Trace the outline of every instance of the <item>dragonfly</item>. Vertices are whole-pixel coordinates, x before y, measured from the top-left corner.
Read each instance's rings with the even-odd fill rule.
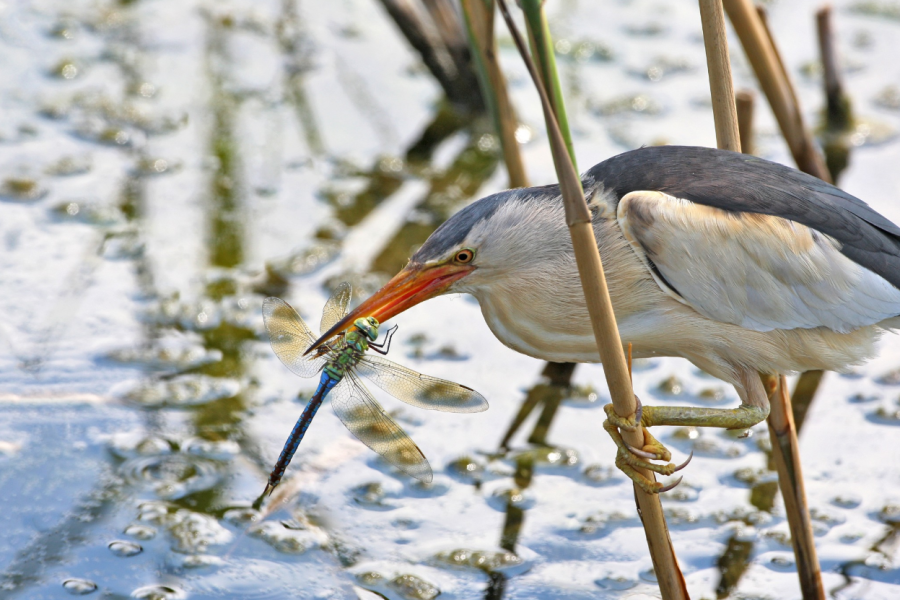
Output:
[[[456,383],[424,375],[368,351],[386,355],[397,327],[390,329],[381,343],[375,343],[379,333],[379,322],[373,317],[360,318],[345,332],[317,349],[308,356],[303,355],[317,338],[296,311],[284,300],[269,296],[263,303],[263,317],[273,351],[286,367],[300,377],[308,378],[320,375],[318,387],[294,427],[271,473],[263,496],[269,495],[279,483],[311,422],[326,396],[330,398],[335,413],[351,433],[359,440],[406,474],[427,483],[432,482],[433,474],[426,457],[405,431],[387,414],[360,380],[361,375],[395,398],[418,408],[461,413],[481,412],[488,408],[487,400],[473,389]],[[351,296],[350,284],[341,283],[325,305],[320,325],[321,331],[327,331],[347,314]]]

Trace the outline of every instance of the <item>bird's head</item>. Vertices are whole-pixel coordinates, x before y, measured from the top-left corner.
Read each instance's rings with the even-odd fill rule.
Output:
[[[538,263],[560,249],[548,251],[546,245],[548,230],[558,229],[564,233],[562,206],[555,191],[557,202],[536,202],[536,198],[547,198],[549,194],[541,194],[543,187],[504,192],[481,199],[457,213],[438,228],[414,254],[407,265],[384,286],[326,332],[308,349],[308,353],[352,325],[360,317],[372,316],[381,323],[428,299],[444,294],[462,292],[474,293],[481,287],[500,283],[507,277],[516,277],[527,264]],[[555,186],[548,186],[550,193]]]

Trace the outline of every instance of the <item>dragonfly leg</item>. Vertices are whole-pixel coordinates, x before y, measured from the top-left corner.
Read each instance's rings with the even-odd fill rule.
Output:
[[[389,352],[390,345],[392,338],[399,326],[396,325],[390,329],[386,332],[384,341],[380,344],[376,344],[371,342],[369,343],[369,347],[373,350],[380,354],[385,355]]]

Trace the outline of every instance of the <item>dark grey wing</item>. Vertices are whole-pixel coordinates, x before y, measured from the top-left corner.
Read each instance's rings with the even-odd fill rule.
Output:
[[[756,157],[712,148],[661,146],[642,148],[615,156],[591,168],[585,175],[585,183],[614,192],[619,200],[632,191],[659,191],[700,204],[737,213],[745,212],[775,216],[797,222],[832,237],[840,243],[842,253],[858,264],[878,274],[896,287],[900,287],[900,228],[859,199],[819,179],[791,168]]]
[[[381,357],[366,354],[357,365],[355,372],[362,374],[387,393],[406,403],[419,408],[461,413],[480,412],[488,409],[488,402],[482,395],[472,389],[456,383],[422,374]]]
[[[407,434],[382,408],[364,387],[353,373],[348,373],[329,395],[334,411],[350,432],[363,443],[405,473],[426,483],[430,483],[433,477],[431,468],[423,453]]]
[[[348,313],[348,308],[352,293],[350,284],[346,282],[342,282],[336,288],[324,307],[320,325],[320,332],[327,332]]]
[[[263,302],[263,316],[272,349],[285,366],[300,377],[313,377],[321,370],[326,361],[326,355],[316,355],[309,357],[304,357],[304,353],[309,346],[313,344],[316,338],[299,315],[287,302],[275,297],[268,297]]]

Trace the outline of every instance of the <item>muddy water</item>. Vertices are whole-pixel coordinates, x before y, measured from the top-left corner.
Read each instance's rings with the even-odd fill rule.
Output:
[[[627,482],[612,466],[614,449],[600,432],[605,391],[600,367],[579,367],[571,390],[541,376],[541,363],[506,350],[490,335],[471,299],[437,299],[403,316],[392,356],[401,363],[478,388],[493,405],[488,414],[460,416],[424,413],[383,401],[423,448],[437,475],[429,487],[410,481],[353,440],[329,411],[321,411],[274,502],[260,511],[251,508],[288,432],[314,387],[278,364],[265,341],[259,307],[265,295],[284,296],[314,323],[331,287],[347,279],[361,297],[377,288],[442,221],[472,199],[504,188],[505,178],[489,119],[455,114],[376,3],[100,1],[0,5],[0,245],[0,348],[0,598],[60,598],[77,595],[111,598],[470,598],[643,597],[654,594],[654,578]],[[650,142],[714,144],[696,9],[641,1],[606,7],[569,1],[549,6],[581,166]],[[900,588],[896,537],[900,500],[896,338],[887,338],[876,361],[850,376],[829,375],[804,427],[802,447],[826,584],[836,598],[893,598]],[[660,436],[680,456],[694,450],[698,457],[664,504],[693,597],[798,598],[787,530],[760,428],[748,440],[697,430],[673,430]],[[839,4],[835,19],[849,71],[847,85],[863,121],[842,185],[900,221],[894,41],[900,30],[891,4]],[[644,401],[723,407],[737,401],[732,392],[681,361],[665,359],[635,364],[635,382]],[[771,6],[772,23],[811,119],[821,104],[809,3]],[[501,38],[502,57],[523,122],[522,141],[531,180],[553,180],[537,104],[506,38]],[[759,109],[757,147],[765,157],[789,161],[768,114]],[[544,411],[511,429],[521,406],[530,402]],[[742,55],[734,51],[737,82],[752,82]],[[859,441],[885,440],[877,455]]]

